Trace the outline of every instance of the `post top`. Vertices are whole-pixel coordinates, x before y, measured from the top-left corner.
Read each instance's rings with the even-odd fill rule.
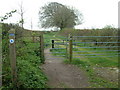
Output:
[[[69,34],[69,38],[72,38],[72,36],[73,35]]]
[[[11,29],[10,28],[9,33],[15,33],[15,29]]]

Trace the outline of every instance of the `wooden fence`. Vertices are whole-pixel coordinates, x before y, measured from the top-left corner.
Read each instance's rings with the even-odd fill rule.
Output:
[[[16,59],[17,55],[16,57],[16,47],[15,43],[16,45],[15,35],[15,31],[16,30],[13,29],[9,30],[9,55],[11,67],[11,68],[12,82],[15,88],[16,86],[17,88],[17,72]],[[45,60],[44,57],[44,46],[43,33],[38,36],[32,35],[34,36],[29,36],[28,37],[32,37],[33,39],[33,43],[35,43],[35,37],[38,37],[39,39],[40,47],[39,51],[40,49],[40,59],[43,64]],[[23,37],[27,37],[27,36],[21,36]]]

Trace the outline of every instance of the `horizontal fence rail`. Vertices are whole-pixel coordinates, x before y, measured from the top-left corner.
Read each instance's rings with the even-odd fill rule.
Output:
[[[65,52],[51,52],[54,53],[67,53]],[[51,53],[47,53],[45,54],[49,54]]]
[[[57,58],[45,58],[48,60],[54,59],[58,60],[63,58],[64,57],[59,57]]]
[[[55,55],[58,56],[67,56],[65,55]]]
[[[66,45],[68,43],[55,43],[53,44],[62,45]]]
[[[120,42],[73,42],[73,44],[82,43],[120,43]]]
[[[113,57],[117,56],[118,58],[118,55],[115,55],[111,56],[90,56],[78,57],[72,57],[75,58],[86,58],[84,57],[90,58],[88,57],[93,58],[100,57],[98,58],[103,57]]]
[[[103,46],[99,47],[73,47],[76,48],[116,48],[120,47],[120,46]]]
[[[116,52],[120,51],[120,50],[100,50],[98,51],[89,51],[92,52],[112,52],[110,51],[115,52]],[[88,51],[72,51],[75,52],[90,52]]]
[[[108,54],[105,53],[101,54],[74,54],[74,56],[83,55],[116,55],[114,54],[120,55],[120,53],[110,53]]]
[[[50,48],[50,50],[55,49],[67,49],[65,48]]]
[[[107,37],[105,38],[110,37],[120,37],[120,36],[72,36],[73,38],[78,37],[97,37],[101,38],[102,37]]]
[[[67,45],[69,43],[54,43],[55,46],[55,44],[58,45]],[[48,44],[44,44],[47,45],[52,45],[52,43]]]
[[[54,41],[66,41],[68,39],[64,40],[55,40],[54,38]]]

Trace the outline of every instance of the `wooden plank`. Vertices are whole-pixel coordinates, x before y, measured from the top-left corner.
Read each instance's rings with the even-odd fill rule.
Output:
[[[18,86],[17,85],[17,75],[16,62],[16,54],[15,41],[15,30],[13,29],[12,28],[9,32],[9,55],[11,67],[12,81],[14,87]]]

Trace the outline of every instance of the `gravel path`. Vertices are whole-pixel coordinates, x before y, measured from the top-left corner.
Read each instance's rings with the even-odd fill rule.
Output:
[[[76,66],[68,64],[64,64],[63,62],[64,58],[60,58],[56,56],[53,56],[49,49],[45,49],[45,64],[42,65],[42,68],[44,72],[48,78],[48,80],[49,80],[47,84],[52,88],[85,88],[89,87],[88,79],[84,72],[84,71],[81,70]]]

